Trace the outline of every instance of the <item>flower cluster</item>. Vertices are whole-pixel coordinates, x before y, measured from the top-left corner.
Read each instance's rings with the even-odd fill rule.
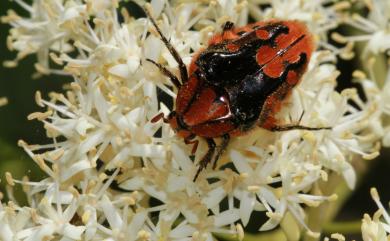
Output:
[[[357,30],[361,31],[361,34],[357,34],[353,36],[343,36],[335,37],[342,42],[366,42],[366,44],[362,54],[362,58],[368,56],[368,54],[372,54],[377,55],[381,53],[387,52],[390,48],[390,33],[389,35],[390,26],[389,22],[390,16],[390,2],[386,1],[376,0],[370,1],[361,1],[369,11],[368,17],[364,17],[356,13],[351,16],[347,16],[344,20],[345,23],[353,27]]]
[[[95,0],[34,0],[31,6],[21,0],[14,0],[27,11],[29,17],[22,17],[11,11],[2,19],[13,27],[7,42],[10,49],[18,51],[16,59],[5,63],[12,68],[26,55],[35,54],[39,57],[35,68],[41,74],[64,74],[72,77],[71,83],[66,86],[64,93],[51,93],[47,100],[38,91],[35,102],[46,111],[31,114],[29,118],[41,121],[52,143],[33,146],[20,140],[20,145],[48,176],[37,183],[27,179],[16,180],[7,172],[8,194],[12,200],[12,185],[21,184],[29,200],[29,207],[19,207],[15,201],[0,205],[0,239],[8,240],[212,240],[215,233],[236,235],[242,240],[245,226],[259,214],[269,218],[258,230],[273,230],[289,212],[312,236],[319,236],[306,225],[304,206],[315,207],[325,201],[336,200],[335,194],[328,196],[312,191],[317,182],[327,181],[330,171],[341,174],[350,188],[354,188],[356,177],[351,161],[353,156],[358,155],[365,159],[377,157],[381,139],[388,145],[390,141],[390,126],[383,125],[382,116],[390,113],[386,101],[389,97],[388,84],[382,87],[358,71],[354,76],[362,84],[366,101],[362,100],[355,89],[346,89],[339,93],[335,89],[339,72],[336,67],[337,56],[348,58],[352,53],[352,43],[340,49],[328,43],[328,32],[342,22],[350,5],[346,2],[330,3],[326,0],[308,0],[242,1],[234,0],[169,2],[164,0],[152,0],[150,4],[138,1],[156,20],[163,32],[188,66],[195,52],[207,46],[208,39],[228,20],[239,26],[247,25],[249,17],[258,21],[274,18],[298,19],[306,23],[315,36],[318,47],[300,84],[294,90],[277,117],[283,123],[293,123],[299,120],[306,126],[331,126],[331,130],[312,131],[296,130],[285,132],[270,132],[259,128],[241,137],[234,138],[215,169],[205,169],[194,183],[193,178],[198,168],[197,164],[206,151],[206,144],[201,142],[194,159],[190,158],[191,151],[167,124],[159,123],[153,124],[149,121],[160,112],[168,114],[172,107],[161,99],[161,95],[176,98],[176,92],[167,78],[153,65],[144,59],[150,59],[162,64],[177,74],[177,64],[147,18],[134,18],[126,9],[127,1]]]
[[[363,240],[366,241],[375,241],[373,240],[382,241],[387,241],[390,237],[390,217],[386,209],[381,202],[377,191],[374,187],[371,190],[371,195],[373,199],[378,207],[378,211],[374,214],[372,219],[368,214],[365,214],[362,223],[362,227],[361,225]]]

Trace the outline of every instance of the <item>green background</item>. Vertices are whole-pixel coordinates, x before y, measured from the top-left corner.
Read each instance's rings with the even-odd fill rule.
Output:
[[[50,91],[61,91],[62,87],[66,80],[57,76],[48,76],[38,79],[32,79],[32,76],[35,71],[34,65],[35,61],[35,56],[31,56],[21,61],[18,67],[14,68],[6,68],[1,64],[6,60],[11,60],[15,58],[16,52],[10,52],[6,46],[6,40],[10,27],[5,24],[0,24],[0,97],[7,97],[9,104],[0,108],[0,178],[2,181],[0,184],[0,190],[4,193],[4,173],[7,171],[11,172],[15,178],[20,178],[27,174],[32,180],[39,180],[44,178],[44,174],[40,171],[32,160],[26,155],[22,149],[17,146],[17,141],[21,139],[31,144],[40,143],[49,143],[52,141],[45,137],[45,132],[41,124],[37,121],[27,121],[27,114],[37,111],[43,111],[45,110],[37,106],[34,100],[35,91],[40,90],[45,98]],[[7,10],[11,8],[22,14],[27,14],[24,10],[18,7],[16,3],[6,0],[1,0],[0,5],[0,16],[5,15]],[[16,186],[15,191],[21,190],[20,186]],[[22,195],[17,195],[23,200]]]

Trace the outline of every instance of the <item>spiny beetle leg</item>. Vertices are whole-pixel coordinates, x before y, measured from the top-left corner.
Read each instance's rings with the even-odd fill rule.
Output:
[[[151,15],[148,10],[144,9],[144,11],[145,13],[152,23],[154,27],[157,31],[161,39],[175,60],[178,64],[179,69],[182,83],[184,83],[188,81],[188,77],[187,68],[178,52],[176,50],[170,43],[167,39],[162,33],[160,28],[158,26],[154,19]]]
[[[224,151],[228,145],[230,140],[230,135],[228,134],[226,134],[222,136],[222,142],[220,146],[219,147],[218,146],[217,153],[214,159],[213,166],[212,168],[215,169],[217,165],[217,162]]]
[[[203,169],[205,169],[210,162],[212,158],[212,157],[215,152],[216,145],[213,139],[209,138],[206,139],[209,148],[207,152],[200,161],[198,165],[199,165],[198,169],[194,177],[193,181],[195,182],[198,176]]]
[[[152,60],[147,58],[146,60],[154,65],[159,69],[161,73],[168,77],[175,86],[179,89],[181,86],[181,84],[176,76],[166,68],[162,65]]]
[[[290,124],[292,125],[273,126],[270,130],[275,132],[288,131],[297,129],[302,130],[330,130],[333,128],[331,127],[311,127],[299,125]]]

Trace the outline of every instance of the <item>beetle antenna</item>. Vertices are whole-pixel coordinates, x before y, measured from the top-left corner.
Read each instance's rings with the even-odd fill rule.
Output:
[[[158,33],[161,39],[177,63],[179,67],[180,75],[182,83],[184,83],[188,81],[188,77],[187,68],[178,52],[177,51],[170,43],[166,37],[162,34],[161,30],[154,19],[151,15],[149,11],[145,8],[143,8],[144,11],[146,15],[151,22],[154,27]]]
[[[181,86],[181,84],[176,76],[165,67],[162,65],[148,58],[146,58],[146,62],[147,61],[151,63],[157,67],[160,71],[162,73],[169,78],[174,85],[179,89]]]

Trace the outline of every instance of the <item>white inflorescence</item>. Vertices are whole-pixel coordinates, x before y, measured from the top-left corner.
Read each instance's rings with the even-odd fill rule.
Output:
[[[362,236],[364,241],[388,241],[390,237],[390,216],[386,208],[382,204],[378,193],[376,188],[371,188],[371,195],[373,199],[378,207],[378,211],[374,214],[372,218],[367,214],[365,214],[363,219],[361,228],[362,232]]]
[[[346,40],[354,42],[360,42],[362,41],[367,42],[362,55],[364,57],[371,53],[376,55],[380,53],[387,52],[390,48],[390,21],[389,23],[390,15],[390,1],[374,0],[358,0],[365,3],[369,11],[368,18],[358,15],[360,14],[354,14],[350,17],[345,18],[345,22],[356,29],[362,32],[362,34],[356,34],[355,36],[351,36],[345,37]]]
[[[345,10],[349,8],[348,2],[332,3],[326,0],[237,1],[233,0],[203,1],[175,1],[153,0],[144,7],[152,13],[163,33],[179,53],[187,66],[195,52],[207,46],[208,39],[228,20],[239,26],[247,24],[250,15],[256,21],[273,18],[286,18],[303,20],[315,35],[318,48],[313,55],[307,72],[277,117],[284,123],[296,123],[304,111],[301,124],[314,127],[331,126],[332,130],[310,131],[302,130],[274,133],[258,128],[244,136],[233,139],[215,171],[208,167],[193,183],[198,162],[206,151],[206,144],[201,142],[193,162],[190,158],[191,148],[178,138],[169,126],[162,123],[153,124],[149,121],[160,112],[168,114],[170,109],[158,99],[157,91],[162,91],[174,99],[177,91],[155,66],[144,60],[150,58],[178,74],[177,65],[147,18],[134,19],[123,7],[129,2],[105,0],[34,0],[31,6],[21,0],[14,0],[27,11],[27,17],[22,17],[11,11],[2,19],[12,26],[8,42],[9,48],[18,51],[16,59],[5,63],[12,68],[26,55],[35,54],[39,57],[35,68],[41,74],[64,74],[72,76],[72,81],[64,93],[50,93],[48,101],[37,92],[36,101],[39,106],[46,108],[45,112],[33,113],[28,118],[40,120],[53,142],[43,145],[30,145],[22,141],[18,143],[48,176],[39,182],[13,179],[11,174],[7,173],[7,181],[10,186],[21,184],[27,194],[30,207],[20,207],[14,202],[0,204],[0,240],[22,240],[212,240],[212,233],[233,234],[242,240],[244,227],[263,212],[269,220],[259,226],[261,231],[273,229],[281,222],[286,213],[290,213],[312,236],[319,236],[306,226],[303,205],[314,207],[325,201],[332,201],[336,197],[314,194],[311,190],[319,180],[326,181],[330,172],[340,173],[350,188],[355,187],[356,175],[351,162],[355,154],[369,160],[377,156],[381,139],[389,146],[390,141],[389,126],[382,125],[382,114],[390,114],[388,78],[383,88],[359,72],[354,76],[362,84],[367,100],[363,102],[355,89],[345,89],[340,93],[335,90],[338,71],[335,65],[337,55],[346,58],[351,56],[352,40],[342,49],[328,43],[328,32],[345,19]]]

